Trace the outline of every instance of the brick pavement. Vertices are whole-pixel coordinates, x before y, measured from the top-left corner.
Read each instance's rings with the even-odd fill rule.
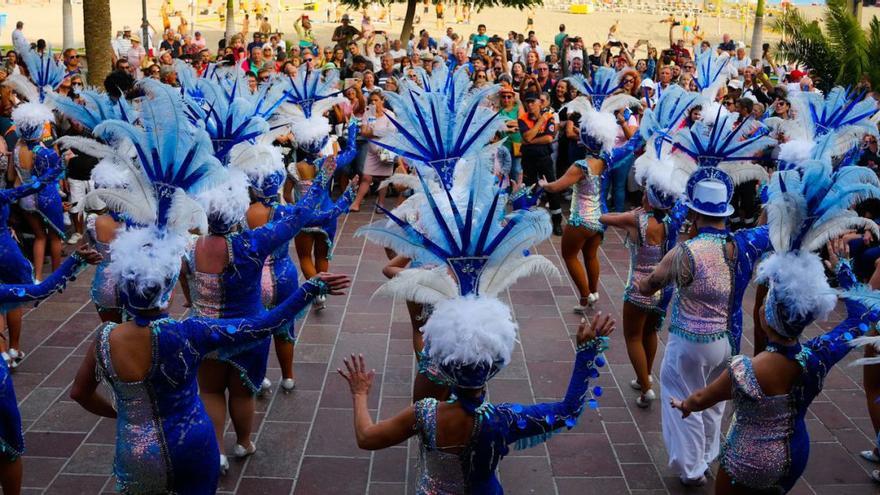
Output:
[[[363,212],[347,216],[341,227],[332,270],[353,274],[354,282],[350,295],[329,299],[327,311],[310,313],[299,323],[300,335],[296,356],[297,390],[289,395],[276,391],[280,373],[273,354],[270,358],[270,377],[277,386],[274,393],[258,401],[257,454],[243,462],[231,460],[232,468],[219,487],[222,493],[257,494],[411,494],[418,448],[414,442],[375,453],[359,450],[354,441],[349,393],[343,380],[334,373],[344,355],[360,351],[378,372],[370,400],[371,413],[385,419],[408,405],[414,370],[408,317],[404,304],[370,296],[383,280],[380,270],[385,260],[383,250],[352,235],[356,228],[370,221],[372,214]],[[113,491],[111,468],[114,446],[114,422],[90,415],[68,399],[69,386],[84,353],[90,351],[98,318],[88,299],[89,275],[84,275],[66,290],[26,313],[23,344],[28,356],[14,375],[26,436],[24,493],[92,494]],[[632,377],[621,333],[618,329],[608,355],[609,363],[598,382],[605,390],[599,411],[586,410],[577,428],[553,437],[547,444],[511,455],[501,463],[500,473],[507,494],[563,494],[684,493],[668,467],[659,426],[660,403],[645,411],[634,407],[635,392],[626,385]],[[536,249],[560,267],[561,280],[533,277],[519,282],[507,293],[521,327],[521,344],[517,346],[511,365],[490,382],[491,401],[536,401],[560,399],[569,380],[573,352],[571,337],[580,318],[570,312],[576,300],[559,256],[557,237]],[[813,444],[809,467],[794,493],[836,494],[877,493],[867,476],[871,466],[858,458],[858,451],[870,447],[873,435],[860,386],[860,369],[842,365],[829,374],[825,388],[812,407],[807,420]],[[611,231],[602,246],[601,298],[597,309],[619,316],[628,255],[617,232]],[[750,340],[752,297],[751,290],[744,301],[746,340]],[[744,352],[751,352],[751,342],[743,342]],[[655,375],[664,350],[661,342]],[[228,434],[225,442],[230,449],[234,438]],[[687,493],[712,493],[708,488]]]

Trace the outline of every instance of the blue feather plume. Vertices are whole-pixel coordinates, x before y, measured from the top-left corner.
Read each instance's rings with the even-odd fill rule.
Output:
[[[66,73],[66,69],[62,63],[54,59],[51,48],[48,46],[42,54],[39,53],[28,44],[17,44],[15,48],[28,70],[29,76],[38,89],[40,102],[41,103],[45,102],[46,95],[49,91],[53,91],[64,80]]]
[[[589,80],[580,74],[576,74],[567,78],[574,88],[582,94],[590,96],[592,103],[595,108],[600,109],[605,99],[621,87],[619,79],[618,73],[612,69],[607,67],[600,67],[592,72]]]
[[[719,112],[714,124],[710,126],[703,121],[696,122],[689,129],[676,133],[674,140],[674,148],[682,151],[696,161],[699,166],[716,166],[722,162],[737,161],[747,161],[753,159],[758,151],[774,145],[776,141],[768,136],[764,127],[759,123],[747,119],[734,126],[735,116],[731,114],[721,115],[719,106]]]

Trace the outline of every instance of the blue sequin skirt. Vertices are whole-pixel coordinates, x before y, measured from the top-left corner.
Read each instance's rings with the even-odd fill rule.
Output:
[[[21,420],[11,376],[6,361],[0,358],[0,461],[13,462],[21,456],[24,450],[24,441],[21,428]]]

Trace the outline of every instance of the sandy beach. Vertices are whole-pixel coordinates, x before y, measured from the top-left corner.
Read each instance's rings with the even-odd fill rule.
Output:
[[[634,10],[621,12],[598,11],[588,14],[574,14],[549,6],[537,9],[534,28],[543,45],[548,45],[558,32],[558,24],[565,23],[568,27],[568,33],[582,35],[588,42],[605,40],[609,29],[615,22],[619,23],[618,38],[633,43],[642,38],[662,47],[668,43],[668,24],[659,22],[667,16]],[[30,39],[45,38],[54,48],[60,48],[62,41],[62,0],[32,1],[20,5],[3,5],[0,14],[6,14],[6,24],[0,32],[0,45],[10,45],[10,34],[17,20],[25,21],[25,34]],[[527,13],[516,9],[495,7],[473,13],[470,24],[452,24],[456,31],[464,36],[476,31],[476,24],[485,23],[490,33],[505,33],[512,30],[525,32]],[[269,14],[271,23],[282,32],[289,41],[297,39],[292,24],[300,14],[308,13],[314,21],[314,30],[321,44],[328,43],[335,24],[323,22],[326,17],[325,3],[319,4],[317,12],[302,10],[303,2],[287,0],[279,3],[291,7],[288,11]],[[751,41],[751,19],[746,32],[742,22],[732,18],[716,18],[712,13],[697,17],[707,39],[715,41],[724,33],[731,33],[735,39]],[[128,24],[136,30],[141,23],[141,2],[137,0],[110,0],[114,32]],[[216,5],[222,0],[214,0],[210,15],[196,15],[195,28],[207,37],[209,47],[215,47],[225,28],[216,15]],[[391,25],[374,21],[375,28],[387,30],[394,34],[399,33],[406,4],[399,3],[393,5]],[[75,1],[74,6],[75,45],[82,47],[82,0]],[[148,0],[148,18],[152,25],[161,29],[160,0]],[[440,34],[443,28],[439,27],[432,6],[427,16],[415,28],[427,28],[431,34]],[[820,18],[824,7],[814,5],[799,7],[808,18]],[[181,0],[175,2],[175,9],[182,9],[185,17],[190,18],[189,3]],[[880,11],[875,8],[866,8],[863,17],[866,26],[871,16]],[[765,28],[765,41],[779,40],[779,35]],[[360,25],[361,13],[351,11],[355,27]],[[448,6],[446,15],[447,21],[454,18],[452,6]],[[243,15],[237,13],[236,21],[240,30]],[[773,17],[766,17],[765,26],[773,25]],[[254,30],[256,22],[251,14],[250,31]],[[172,26],[178,26],[178,18],[172,18]],[[676,28],[676,38],[681,34],[680,28]],[[421,4],[416,14],[423,13]],[[202,5],[207,5],[207,0],[201,0]]]

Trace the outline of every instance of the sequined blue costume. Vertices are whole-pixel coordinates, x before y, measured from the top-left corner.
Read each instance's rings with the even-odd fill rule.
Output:
[[[503,489],[495,474],[499,461],[509,453],[509,445],[514,444],[514,449],[524,449],[546,441],[556,430],[575,427],[587,400],[590,379],[599,376],[597,368],[605,363],[600,354],[606,346],[606,338],[597,338],[584,345],[577,353],[571,378],[565,397],[561,402],[526,405],[506,403],[494,405],[485,401],[473,411],[475,424],[470,441],[461,454],[453,454],[437,449],[436,441],[438,401],[432,398],[424,399],[414,404],[420,447],[420,459],[416,493],[420,495],[463,493],[490,495],[503,494]]]
[[[21,428],[21,420],[11,377],[5,360],[0,359],[0,460],[11,462],[16,460],[24,452],[24,443]],[[0,312],[5,312],[27,302],[42,300],[63,287],[85,265],[79,255],[75,254],[70,257],[54,272],[40,284],[8,284],[0,285]]]
[[[42,187],[35,196],[22,198],[20,205],[26,211],[38,214],[51,229],[63,239],[67,238],[64,223],[64,212],[59,189],[58,177],[51,181],[51,187]],[[33,166],[30,170],[22,168],[19,162],[18,146],[14,153],[15,167],[21,181],[26,182],[33,176],[41,176],[54,169],[63,169],[61,159],[54,149],[47,147],[41,143],[38,143],[31,149],[34,155]]]
[[[97,237],[96,226],[98,215],[87,216],[85,227],[88,243],[102,256],[102,260],[96,267],[90,290],[90,297],[99,312],[112,311],[121,311],[122,307],[119,298],[116,283],[110,275],[108,269],[111,259],[110,243],[99,241]],[[114,219],[119,219],[115,215]]]
[[[8,226],[10,210],[10,205],[24,198],[35,194],[49,184],[54,184],[53,177],[58,172],[51,172],[46,181],[42,180],[35,180],[24,183],[16,188],[0,190],[0,283],[7,284],[33,284],[33,268],[31,264],[23,255]]]
[[[263,267],[261,285],[263,306],[267,309],[273,308],[291,294],[298,286],[298,271],[290,255],[290,244],[289,240],[281,245],[270,254]],[[278,203],[271,204],[270,222],[277,222],[291,215],[296,215],[295,207]],[[293,326],[289,326],[282,331],[276,333],[276,336],[293,343],[296,337]]]
[[[225,236],[228,250],[228,263],[223,272],[216,274],[201,273],[196,270],[194,249],[186,257],[188,268],[193,315],[215,318],[241,318],[257,315],[263,311],[261,284],[263,267],[269,256],[288,244],[306,223],[310,221],[336,217],[347,209],[352,199],[352,192],[348,190],[331,209],[314,214],[314,200],[322,186],[316,185],[301,205],[285,209],[286,214],[282,219],[252,230],[242,230]],[[267,338],[255,344],[250,342],[243,348],[228,347],[214,357],[230,364],[239,370],[242,381],[253,393],[257,393],[265,376],[271,340]]]
[[[851,348],[848,341],[863,334],[868,327],[863,324],[868,311],[860,304],[846,300],[847,318],[828,333],[803,343],[785,347],[770,343],[766,352],[776,352],[797,361],[802,369],[802,375],[789,394],[770,396],[764,394],[754,374],[750,357],[736,355],[729,365],[735,413],[719,459],[721,467],[728,473],[735,484],[757,490],[769,489],[784,493],[791,489],[806,467],[810,448],[809,436],[804,419],[808,407],[822,389],[824,379],[835,364],[845,357]],[[842,262],[838,274],[840,285],[845,289],[855,285],[855,279],[848,264]]]
[[[125,493],[150,493],[211,494],[216,491],[219,477],[219,452],[212,424],[198,395],[197,370],[200,362],[209,353],[229,348],[237,348],[253,342],[266,340],[274,331],[288,323],[322,291],[323,283],[308,281],[274,310],[247,318],[219,319],[196,317],[179,320],[164,318],[150,322],[152,337],[152,365],[144,380],[133,382],[121,382],[113,371],[109,336],[115,324],[109,323],[101,329],[95,343],[99,372],[113,388],[118,414],[116,452],[114,467],[118,491]]]

